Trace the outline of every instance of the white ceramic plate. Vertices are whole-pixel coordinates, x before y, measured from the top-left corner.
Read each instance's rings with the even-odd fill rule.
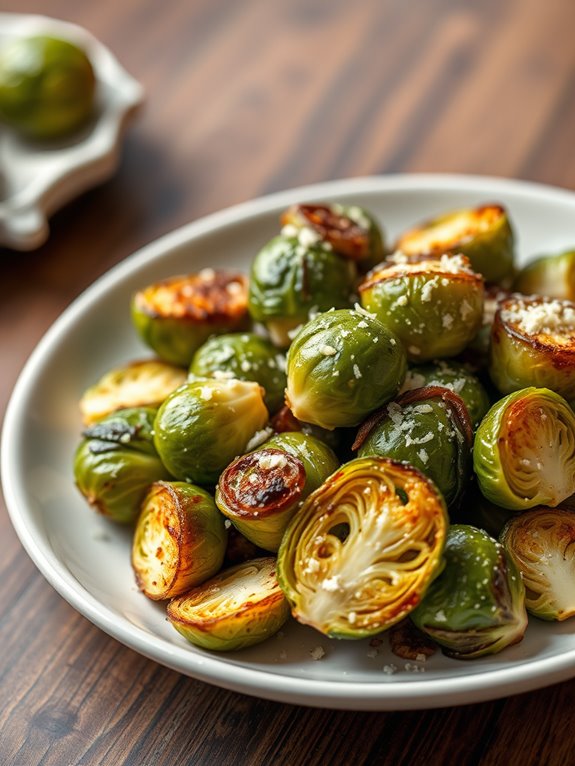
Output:
[[[166,621],[163,606],[151,603],[136,590],[129,562],[130,534],[92,513],[73,486],[72,461],[81,426],[76,403],[85,388],[114,366],[145,354],[131,327],[128,307],[130,295],[136,289],[159,278],[208,266],[246,269],[255,252],[278,230],[278,213],[291,202],[316,199],[348,201],[375,211],[392,237],[411,224],[447,209],[499,200],[509,208],[519,236],[519,260],[541,252],[554,252],[575,243],[575,194],[532,184],[484,178],[448,176],[400,176],[334,182],[277,194],[212,215],[164,237],[118,265],[83,294],[54,324],[32,355],[17,384],[7,412],[2,445],[2,465],[5,496],[14,526],[29,555],[56,590],[87,618],[120,641],[160,663],[194,677],[227,688],[286,702],[351,709],[411,709],[476,702],[538,687],[575,676],[575,620],[555,625],[532,620],[524,641],[496,656],[468,662],[449,660],[438,653],[424,664],[401,662],[389,652],[386,640],[376,654],[367,641],[351,642],[329,640],[311,629],[290,622],[283,636],[242,652],[220,655],[192,648]],[[309,652],[321,646],[326,655],[316,662]]]
[[[0,45],[17,37],[37,34],[59,36],[77,43],[88,53],[94,67],[97,83],[96,109],[95,117],[85,128],[65,139],[49,142],[34,142],[19,138],[16,134],[0,126],[0,244],[19,250],[30,250],[38,247],[49,237],[48,217],[72,198],[110,177],[118,166],[120,144],[125,123],[143,100],[143,89],[120,65],[108,49],[85,30],[75,25],[42,16],[0,13]]]

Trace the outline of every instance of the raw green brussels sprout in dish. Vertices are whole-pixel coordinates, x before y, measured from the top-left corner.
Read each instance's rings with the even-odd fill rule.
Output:
[[[564,300],[575,301],[575,250],[570,250],[562,253],[540,257],[528,264],[520,270],[515,279],[513,289],[525,295],[537,295]]]
[[[421,603],[411,614],[411,618],[417,627],[439,644],[447,655],[460,659],[470,659],[496,653],[522,639],[527,626],[527,615],[525,609],[525,590],[520,573],[502,545],[482,530],[466,525],[452,525],[448,532],[444,554],[446,563],[443,572],[430,586]]]
[[[121,523],[129,523],[135,520],[140,510],[140,505],[153,481],[170,478],[170,474],[158,456],[153,441],[153,426],[156,410],[149,408],[130,408],[113,413],[85,430],[74,459],[74,474],[77,487],[90,504],[104,516]]]

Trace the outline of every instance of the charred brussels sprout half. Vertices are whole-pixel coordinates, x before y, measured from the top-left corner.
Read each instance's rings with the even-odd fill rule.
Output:
[[[436,261],[430,260],[417,263],[386,266],[373,270],[359,287],[362,306],[378,318],[399,337],[406,349],[409,359],[415,362],[459,354],[476,335],[482,323],[484,290],[482,277],[471,270],[468,260],[463,256],[446,256]]]
[[[239,333],[235,334],[226,334],[209,339],[195,354],[189,371],[192,376],[212,378],[232,378],[257,382],[265,389],[264,401],[269,411],[273,413],[283,406],[286,382],[285,365],[285,358],[271,342],[253,333]]]
[[[570,250],[562,253],[538,258],[525,266],[516,276],[513,286],[514,290],[527,295],[536,295],[565,300],[575,301],[575,250]]]
[[[382,458],[355,459],[343,466],[306,500],[293,518],[284,536],[278,555],[278,579],[297,620],[333,637],[355,639],[376,634],[402,619],[417,605],[430,583],[442,569],[442,554],[448,522],[444,502],[432,483],[414,468]]]
[[[513,275],[514,251],[514,235],[507,212],[501,205],[491,204],[471,209],[465,209],[447,213],[424,223],[403,234],[396,243],[395,248],[409,256],[422,255],[437,257],[447,253],[460,253],[468,257],[474,270],[482,275],[487,281],[499,283]]]
[[[144,501],[135,531],[132,549],[132,565],[140,591],[153,600],[161,600],[174,597],[203,582],[218,572],[222,565],[226,548],[226,532],[223,518],[217,509],[211,495],[199,487],[183,482],[155,482]]]
[[[224,571],[215,577],[170,602],[167,609],[168,619],[175,629],[190,642],[205,649],[217,651],[234,651],[260,643],[276,633],[289,618],[289,606],[277,582],[275,571],[275,558],[260,558],[237,565]]]
[[[249,311],[254,320],[265,325],[274,343],[281,347],[288,347],[291,341],[288,333],[307,321],[311,311],[322,311],[349,306],[355,281],[355,267],[353,263],[335,254],[329,246],[321,242],[301,244],[301,234],[297,237],[276,236],[255,257],[251,267],[249,297]]]
[[[242,454],[253,434],[264,426],[268,418],[268,413],[263,401],[262,389],[257,383],[233,380],[204,379],[189,382],[174,391],[159,408],[154,424],[154,442],[162,460],[175,478],[202,484],[216,483],[220,473],[238,454]]]
[[[248,284],[245,276],[207,268],[196,274],[175,277],[150,285],[136,293],[132,299],[131,310],[133,323],[143,341],[162,358],[177,365],[188,367],[196,350],[212,335],[243,329],[247,323],[247,300]]]
[[[523,513],[509,521],[501,535],[501,540],[508,554],[521,572],[526,591],[526,605],[528,612],[542,619],[562,621],[575,615],[575,515],[571,510],[540,508]]]
[[[445,654],[458,659],[470,659],[496,653],[522,639],[527,626],[527,617],[525,609],[525,592],[520,573],[501,545],[482,530],[466,525],[452,525],[449,530],[444,554],[446,563],[443,572],[431,585],[421,603],[411,615],[413,622],[443,648]]]
[[[116,412],[83,431],[83,439],[76,452],[74,462],[74,474],[77,487],[90,504],[99,512],[117,522],[126,523],[134,521],[140,510],[141,503],[153,481],[170,478],[154,447],[152,431],[156,410],[148,408],[132,408]]]
[[[513,296],[499,303],[492,330],[489,360],[489,372],[492,380],[501,393],[506,394],[529,386],[546,387],[562,395],[571,405],[575,407],[575,303],[544,298]]]
[[[297,419],[331,430],[340,426],[356,426],[370,412],[386,403],[395,395],[404,379],[406,368],[405,352],[394,334],[375,318],[360,310],[340,310],[322,314],[311,320],[301,329],[288,351],[286,402]]]
[[[491,408],[477,430],[473,452],[474,467],[480,489],[487,499],[504,508],[519,510],[529,509],[538,505],[556,506],[575,492],[575,414],[561,396],[547,389],[530,387],[513,393],[502,399]]]

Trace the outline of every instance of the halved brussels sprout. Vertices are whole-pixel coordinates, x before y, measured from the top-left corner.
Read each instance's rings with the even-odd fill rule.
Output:
[[[264,426],[268,419],[268,413],[263,401],[263,391],[257,383],[230,379],[207,379],[191,381],[177,389],[161,405],[154,423],[154,442],[159,456],[175,478],[202,484],[210,484],[216,482],[220,473],[237,455],[245,452],[246,446],[253,434]]]
[[[199,487],[183,482],[155,482],[144,500],[135,531],[132,549],[132,565],[138,586],[147,597],[153,600],[162,600],[174,597],[203,582],[218,572],[223,563],[226,546],[226,532],[223,518],[217,509],[211,495]]]
[[[372,271],[359,286],[362,307],[373,313],[387,327],[397,334],[404,345],[409,359],[420,362],[460,353],[475,336],[480,328],[482,319],[484,290],[482,277],[472,271],[466,257],[445,255],[439,259],[410,264],[386,265]]]
[[[251,266],[249,297],[249,311],[254,320],[265,325],[274,343],[282,348],[290,345],[290,332],[308,320],[310,313],[349,306],[355,282],[356,272],[354,263],[337,255],[322,242],[301,244],[298,237],[276,236],[256,256]]]
[[[80,408],[84,423],[88,425],[97,421],[117,410],[135,407],[158,407],[170,393],[186,381],[186,370],[160,360],[152,360],[135,361],[123,367],[109,371],[94,385],[85,391],[80,401]]]
[[[354,639],[376,634],[401,620],[417,605],[431,582],[443,566],[442,554],[448,522],[443,499],[431,482],[413,467],[383,458],[354,459],[340,468],[317,490],[311,494],[294,516],[284,536],[278,555],[278,578],[296,619],[329,636]]]
[[[473,437],[471,422],[463,400],[451,390],[437,386],[429,386],[406,392],[399,398],[371,416],[360,428],[353,448],[358,450],[358,457],[379,456],[409,463],[433,481],[442,494],[450,509],[457,507],[468,482],[471,469],[471,452]]]
[[[496,505],[513,510],[521,510],[543,505],[555,507],[575,492],[575,415],[565,400],[550,389],[530,387],[508,395],[493,406],[482,421],[476,433],[473,456],[475,473],[482,493]]]
[[[149,408],[130,408],[113,413],[84,431],[82,440],[76,451],[74,461],[74,474],[77,487],[91,505],[100,513],[117,522],[126,523],[134,521],[140,510],[140,506],[152,482],[162,479],[169,479],[170,475],[157,454],[153,441],[153,426],[156,410]]]
[[[558,254],[540,257],[528,264],[517,274],[513,286],[514,290],[527,295],[536,295],[565,300],[575,301],[575,249]]]
[[[499,283],[513,275],[514,251],[514,235],[506,209],[498,204],[486,204],[473,209],[466,209],[450,212],[423,223],[400,236],[394,248],[408,255],[425,255],[437,257],[447,253],[460,253],[468,257],[474,270],[483,275],[486,281]]]
[[[248,282],[244,275],[205,268],[197,274],[177,276],[152,284],[137,292],[133,297],[131,305],[132,320],[142,340],[162,358],[177,365],[188,367],[195,352],[211,335],[243,329],[248,323],[247,304]]]
[[[575,616],[575,515],[572,511],[560,509],[539,508],[521,514],[509,521],[503,530],[500,539],[510,557],[521,572],[526,591],[526,610],[540,619],[562,621]]]
[[[208,378],[232,378],[257,382],[265,389],[264,401],[269,411],[273,413],[281,408],[284,402],[284,392],[286,384],[285,358],[270,341],[253,333],[234,333],[213,337],[200,347],[195,354],[189,371],[192,376]]]
[[[406,362],[404,349],[392,331],[364,311],[343,309],[324,313],[311,320],[301,329],[288,351],[286,402],[297,419],[331,430],[337,427],[357,425],[370,412],[388,402],[398,390],[405,376]]]
[[[467,525],[452,525],[449,530],[444,554],[446,562],[444,571],[430,586],[421,603],[410,615],[415,625],[439,644],[447,655],[459,659],[470,659],[496,653],[522,639],[527,626],[527,615],[525,609],[525,591],[520,573],[501,545],[484,531]]]
[[[261,558],[240,564],[224,571],[204,584],[171,601],[167,609],[168,619],[175,629],[191,643],[209,650],[220,651],[237,650],[260,643],[276,633],[289,618],[289,607],[275,577],[275,558]]]
[[[492,329],[489,359],[489,372],[492,380],[501,393],[506,394],[528,386],[547,387],[562,395],[571,405],[575,407],[575,303],[539,297],[525,297],[515,295],[499,303]]]

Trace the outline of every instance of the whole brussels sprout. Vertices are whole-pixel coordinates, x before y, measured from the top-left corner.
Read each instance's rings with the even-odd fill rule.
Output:
[[[223,518],[219,513],[211,496],[204,490],[194,485],[182,482],[155,482],[144,500],[135,531],[132,548],[132,565],[138,586],[147,597],[153,600],[161,600],[174,597],[203,582],[218,572],[222,565],[226,548],[226,532]]]
[[[484,289],[482,277],[471,270],[468,260],[463,256],[445,256],[440,259],[409,264],[385,265],[372,271],[359,286],[362,306],[371,312],[400,338],[405,347],[410,360],[418,362],[459,354],[476,335],[482,323]]]
[[[74,461],[74,474],[77,487],[90,504],[100,513],[116,522],[127,523],[134,521],[140,510],[140,505],[153,481],[170,478],[170,475],[158,456],[153,442],[152,429],[156,411],[150,408],[130,408],[113,413],[84,431],[82,440],[76,451]]]
[[[297,419],[331,430],[337,427],[357,425],[370,412],[392,399],[403,381],[406,370],[405,352],[394,333],[364,311],[343,309],[324,313],[314,318],[301,329],[288,351],[286,402]]]
[[[275,559],[268,557],[246,562],[225,570],[213,578],[170,602],[167,609],[168,619],[175,629],[190,642],[205,649],[217,651],[233,651],[260,643],[276,633],[289,618],[289,606],[277,582],[275,571]]]
[[[270,341],[253,333],[235,333],[213,337],[200,347],[195,354],[190,367],[190,375],[200,377],[225,377],[258,382],[265,391],[264,401],[268,409],[272,413],[280,409],[284,402],[284,392],[286,384],[285,358]]]
[[[293,517],[282,541],[278,555],[278,579],[297,620],[333,637],[355,639],[373,635],[400,621],[417,605],[426,590],[443,566],[442,554],[448,523],[444,501],[431,482],[411,466],[382,458],[364,458],[351,461],[336,471],[320,488],[310,495]]]
[[[169,395],[159,409],[154,424],[154,443],[163,462],[176,478],[201,484],[211,484],[216,482],[220,473],[236,455],[243,453],[252,435],[264,426],[268,418],[268,413],[263,401],[262,389],[257,383],[233,380],[206,379],[188,382]]]
[[[522,639],[527,626],[527,615],[525,609],[525,590],[519,571],[502,546],[484,531],[467,525],[452,525],[448,532],[444,555],[446,562],[443,572],[430,586],[421,603],[410,615],[416,626],[439,644],[446,655],[459,659],[470,659],[496,653]]]
[[[517,273],[512,289],[525,295],[537,295],[564,300],[575,301],[575,250],[570,250],[562,253],[540,257],[529,263]]]
[[[249,297],[249,311],[254,320],[265,325],[274,343],[282,348],[290,345],[290,332],[308,320],[310,312],[349,306],[355,283],[356,272],[354,263],[335,254],[329,246],[320,242],[310,243],[306,241],[301,244],[302,234],[295,237],[276,236],[256,256],[251,266]]]
[[[487,499],[501,507],[513,510],[523,510],[539,505],[556,506],[575,492],[575,415],[564,399],[549,389],[530,387],[507,395],[491,408],[477,430],[473,453],[474,467],[480,489]]]
[[[197,349],[212,335],[244,329],[248,322],[247,307],[248,282],[244,275],[206,268],[196,274],[177,276],[150,285],[134,294],[131,304],[131,314],[134,325],[142,340],[163,359],[178,365],[188,367]]]
[[[514,235],[507,211],[500,204],[488,204],[472,209],[466,209],[450,212],[423,223],[400,236],[394,248],[408,255],[426,255],[437,258],[446,253],[454,254],[459,253],[467,256],[474,270],[483,275],[486,281],[499,283],[513,276],[514,266]]]

